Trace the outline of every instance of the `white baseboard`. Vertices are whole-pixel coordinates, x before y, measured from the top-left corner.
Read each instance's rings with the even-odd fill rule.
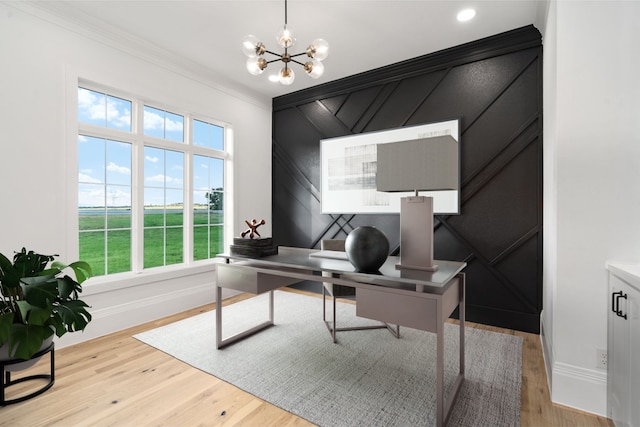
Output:
[[[55,342],[58,349],[120,331],[138,325],[211,303],[215,302],[213,284],[209,283],[201,285],[139,298],[128,298],[127,291],[120,289],[119,293],[124,303],[107,306],[101,309],[91,310],[92,320],[84,332],[68,333],[61,338],[57,338]],[[223,289],[223,299],[238,293]],[[212,333],[216,332],[212,328]]]
[[[556,362],[553,367],[553,385],[551,394],[551,398],[553,402],[591,413],[606,417],[607,411],[607,376],[605,372],[594,369],[586,369],[562,363]]]
[[[605,370],[587,369],[555,361],[553,347],[542,323],[541,325],[541,339],[550,394],[552,402],[602,416],[607,417],[607,374]]]
[[[551,395],[553,375],[552,377],[552,365],[554,358],[552,353],[553,349],[549,340],[549,336],[546,332],[545,326],[541,314],[540,331],[540,337],[542,348],[545,368],[547,379],[548,390]]]

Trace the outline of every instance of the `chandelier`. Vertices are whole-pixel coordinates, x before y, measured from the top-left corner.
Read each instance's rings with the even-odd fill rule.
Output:
[[[248,57],[246,64],[247,70],[253,75],[258,75],[264,72],[264,71],[270,63],[281,61],[284,63],[284,67],[279,71],[278,79],[283,85],[288,85],[292,84],[295,78],[295,73],[289,64],[294,63],[301,65],[306,73],[311,77],[315,79],[319,78],[324,73],[324,66],[321,61],[325,59],[328,55],[329,44],[323,39],[314,39],[304,52],[293,54],[289,54],[289,49],[295,45],[296,39],[291,28],[287,24],[287,0],[285,0],[285,21],[284,26],[280,29],[276,35],[276,40],[279,46],[284,47],[284,53],[280,54],[267,50],[266,46],[256,37],[252,35],[245,36],[242,43],[242,47],[243,51]],[[308,56],[309,60],[305,62],[301,62],[304,58],[296,59],[304,55]],[[267,60],[264,55],[269,54],[275,57],[275,59]]]

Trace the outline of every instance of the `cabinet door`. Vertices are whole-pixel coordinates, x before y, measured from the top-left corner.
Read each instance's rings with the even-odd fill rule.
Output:
[[[628,293],[629,289],[628,285],[617,277],[611,274],[610,279],[609,307],[608,370],[609,417],[614,421],[616,427],[623,427],[630,426],[629,401],[630,391],[629,370],[630,366],[629,359],[629,321],[623,317],[627,312]],[[627,299],[621,297],[627,294]]]

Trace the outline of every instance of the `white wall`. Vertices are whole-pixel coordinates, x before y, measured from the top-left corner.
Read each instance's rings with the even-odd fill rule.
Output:
[[[77,175],[74,148],[77,143],[73,97],[79,76],[168,105],[229,123],[233,129],[234,195],[232,220],[234,224],[233,236],[243,231],[244,219],[266,218],[263,236],[271,233],[271,162],[257,159],[271,159],[271,104],[243,93],[217,86],[215,80],[177,69],[174,64],[153,60],[144,52],[136,52],[133,46],[118,46],[36,8],[18,3],[0,3],[0,206],[0,251],[9,257],[23,246],[44,253],[57,253],[63,262],[77,259],[77,231],[74,226],[76,184],[67,177]],[[84,299],[91,305],[94,320],[83,334],[67,334],[58,345],[66,345],[213,301],[213,264],[206,262],[162,274],[147,273],[119,275],[117,281],[94,278],[85,286]]]
[[[638,262],[640,253],[640,86],[638,82],[640,29],[633,20],[640,15],[640,2],[551,2],[544,27],[544,165],[544,288],[543,337],[553,401],[600,414],[606,414],[606,372],[595,367],[597,349],[606,348],[606,260]],[[266,102],[217,86],[215,81],[175,71],[175,67],[143,59],[129,48],[120,48],[50,22],[26,9],[0,3],[0,219],[1,229],[0,252],[9,254],[23,246],[61,255],[62,260],[76,259],[73,247],[76,230],[69,227],[69,218],[76,214],[68,199],[76,189],[65,180],[67,168],[76,168],[64,155],[76,138],[68,130],[68,82],[79,76],[228,122],[234,129],[235,192],[234,235],[242,231],[244,219],[258,217],[267,219],[266,233],[271,233],[271,162],[254,160],[271,158],[271,106]],[[149,273],[121,279],[118,283],[94,281],[86,286],[85,294],[96,318],[84,334],[66,335],[63,345],[213,301],[212,266],[202,265],[158,276]]]
[[[608,260],[638,262],[640,254],[640,81],[637,76],[640,68],[640,56],[636,55],[640,41],[640,28],[636,22],[640,14],[640,2],[610,1],[577,2],[560,1],[551,3],[544,36],[545,158],[545,229],[544,282],[545,304],[542,322],[545,351],[550,377],[552,401],[606,416],[606,371],[596,367],[596,350],[606,348],[608,297],[605,265]]]

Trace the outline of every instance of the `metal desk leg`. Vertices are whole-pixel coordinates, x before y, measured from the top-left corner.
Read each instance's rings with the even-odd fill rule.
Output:
[[[225,339],[222,338],[222,288],[216,285],[216,348],[220,349],[239,341],[256,333],[274,325],[274,294],[273,290],[269,291],[269,320],[244,331],[238,333]]]
[[[442,299],[439,299],[437,306],[437,327],[436,338],[437,342],[436,349],[436,390],[437,394],[436,399],[436,427],[444,427],[444,346],[444,324],[442,311],[443,307]]]
[[[438,389],[437,412],[436,418],[438,426],[447,426],[454,405],[464,381],[464,337],[465,315],[465,274],[461,273],[456,276],[459,280],[458,284],[459,288],[458,310],[460,321],[460,348],[458,376],[456,378],[446,403],[444,400],[444,323],[438,325],[438,368],[437,377]]]

